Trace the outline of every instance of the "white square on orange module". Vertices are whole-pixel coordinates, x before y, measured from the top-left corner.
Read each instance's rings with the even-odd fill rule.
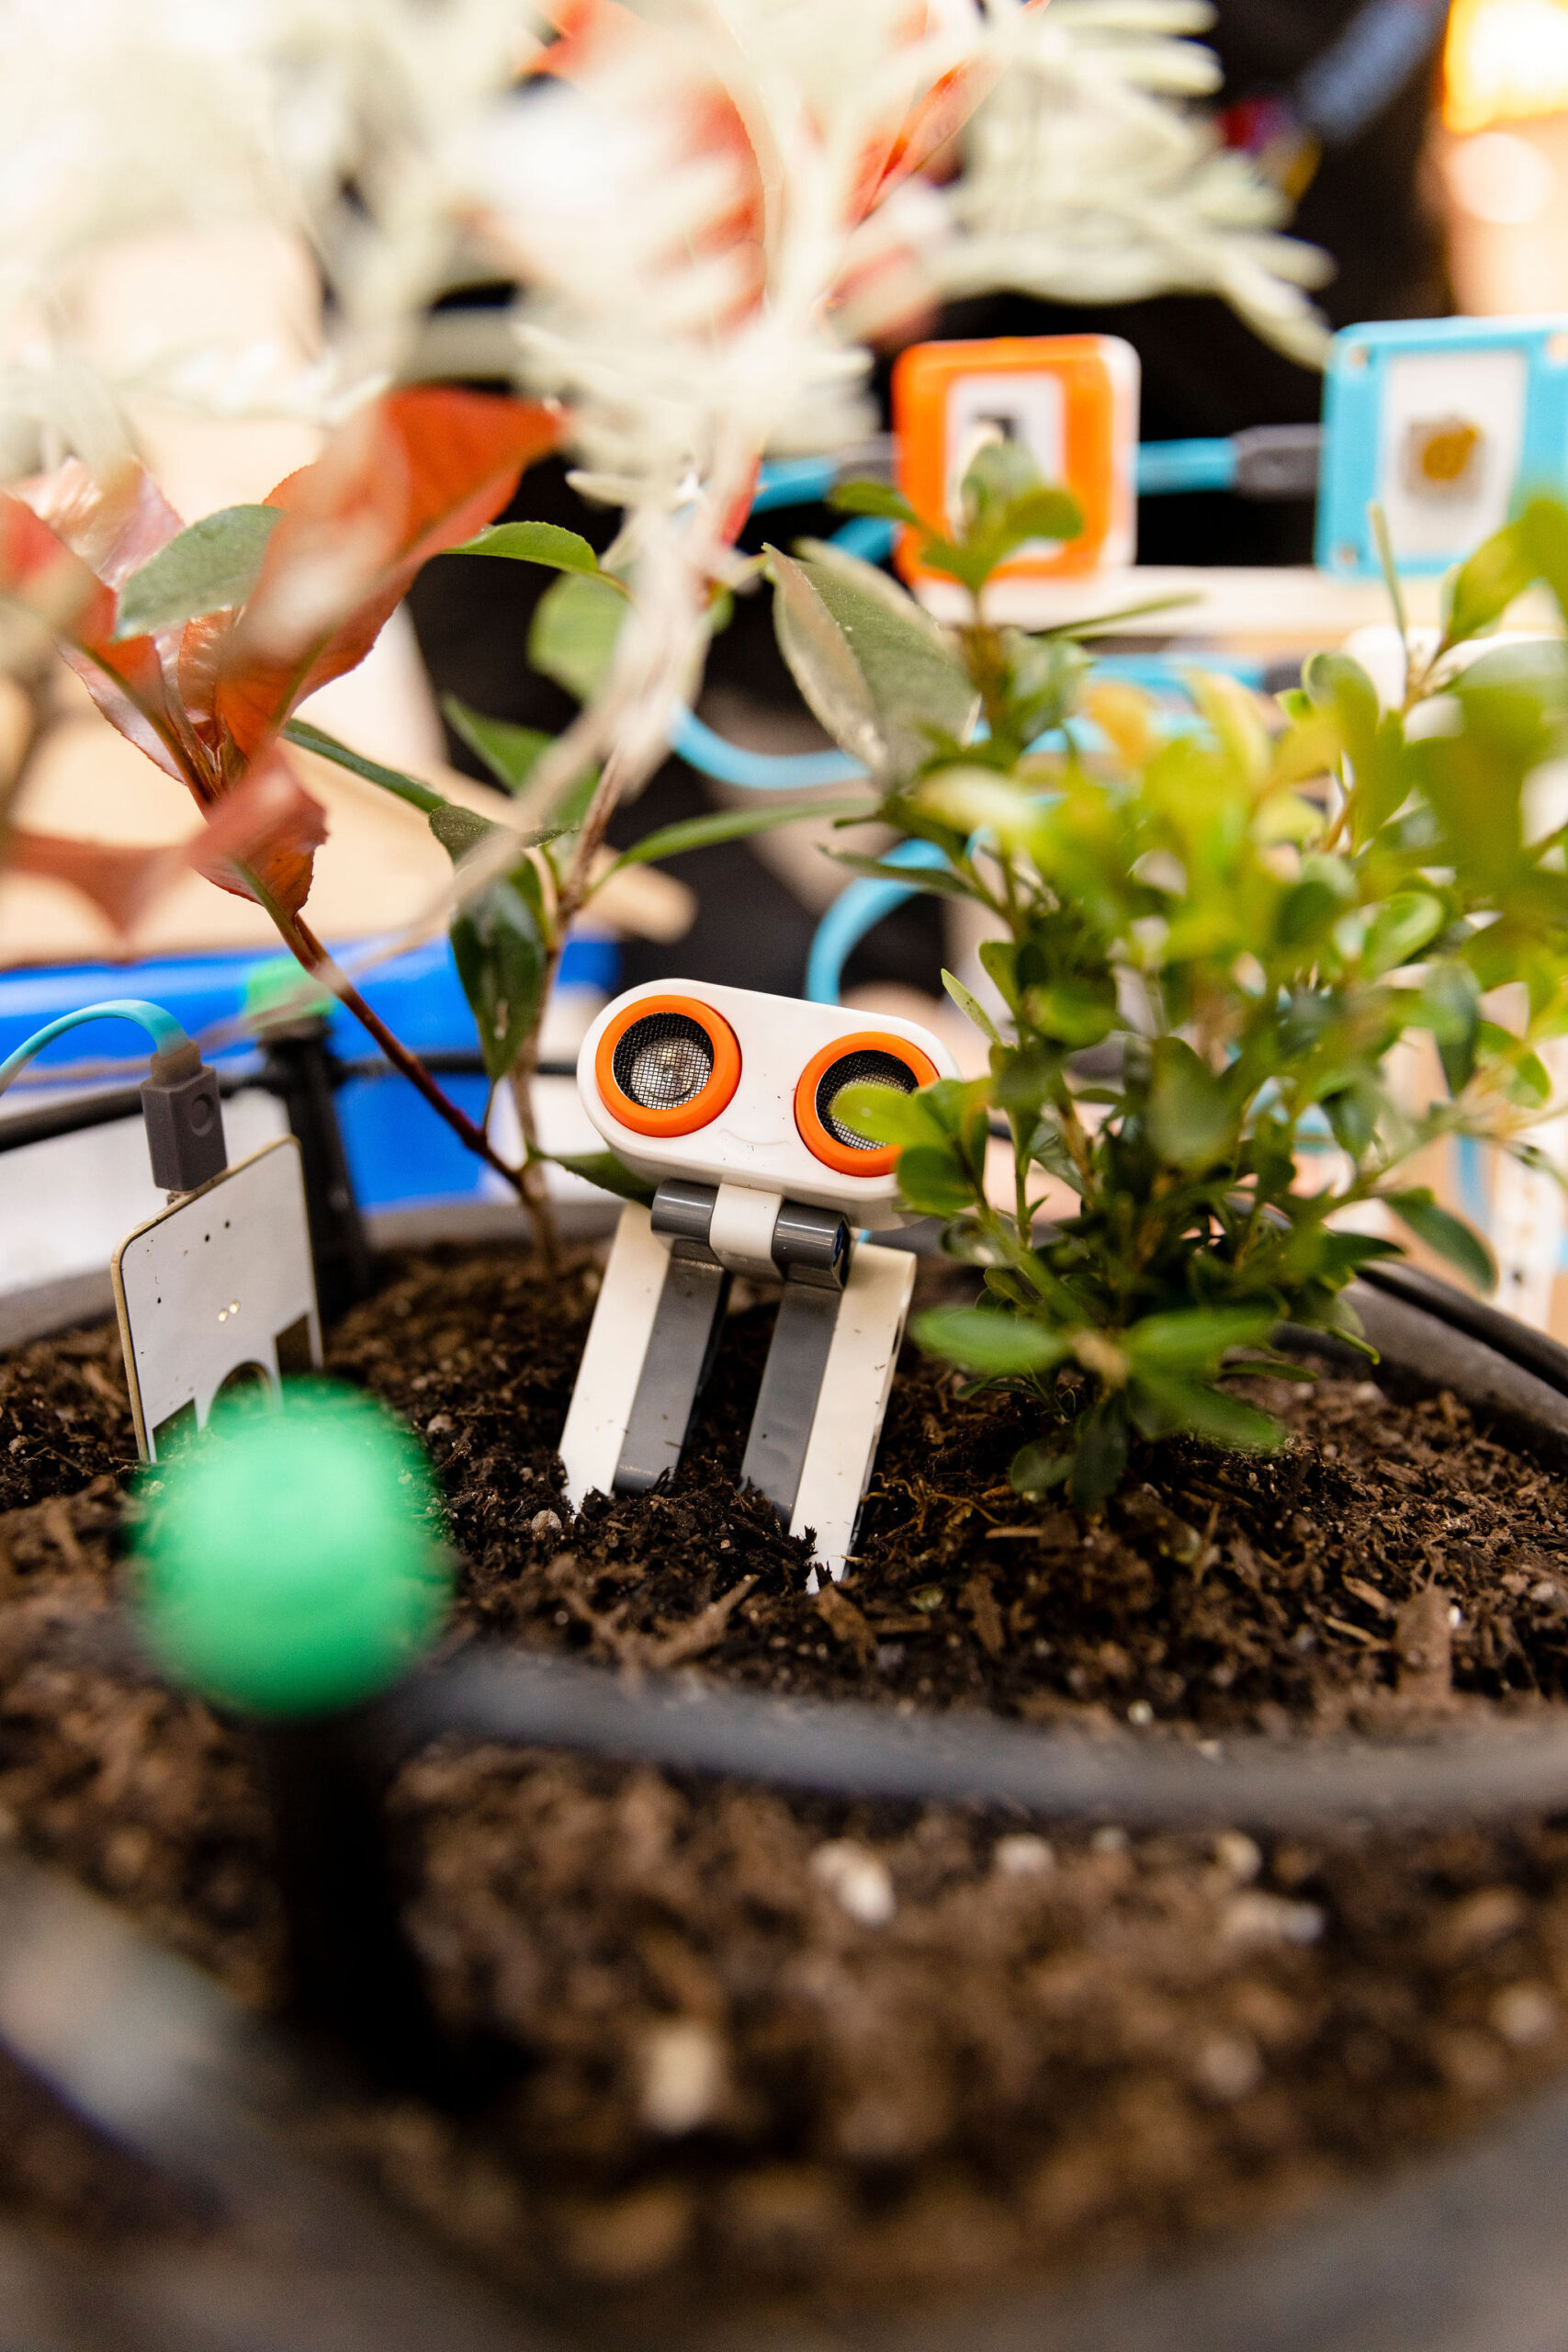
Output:
[[[1130,564],[1134,556],[1140,371],[1136,351],[1117,336],[1083,334],[1055,337],[1010,337],[913,345],[900,356],[893,374],[894,423],[898,450],[899,486],[919,514],[953,531],[959,518],[959,487],[976,454],[988,440],[1011,439],[1028,447],[1046,485],[1069,489],[1083,510],[1084,531],[1069,542],[1032,542],[998,567],[998,578],[1044,578],[1077,575]],[[917,534],[906,531],[897,552],[897,567],[912,585],[939,576],[919,562]]]

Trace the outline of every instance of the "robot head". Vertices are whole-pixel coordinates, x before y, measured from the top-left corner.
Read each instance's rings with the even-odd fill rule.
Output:
[[[671,1178],[746,1186],[846,1214],[857,1225],[886,1227],[908,1221],[898,1205],[896,1149],[857,1136],[833,1115],[834,1099],[850,1082],[882,1082],[906,1092],[958,1071],[939,1038],[913,1023],[706,983],[659,982],[628,991],[604,1008],[584,1039],[578,1059],[578,1086],[590,1120],[624,1162],[657,1182]]]

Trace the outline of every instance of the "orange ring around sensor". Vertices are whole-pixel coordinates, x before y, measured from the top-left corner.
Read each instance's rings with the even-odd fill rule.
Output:
[[[817,1159],[840,1173],[870,1178],[886,1176],[897,1167],[900,1148],[890,1145],[867,1151],[844,1145],[832,1136],[817,1114],[816,1102],[819,1083],[834,1063],[859,1052],[876,1051],[902,1062],[920,1087],[936,1080],[940,1073],[928,1057],[909,1041],[887,1033],[863,1032],[839,1038],[823,1047],[804,1069],[795,1089],[794,1107],[797,1129],[807,1148]]]
[[[604,1029],[595,1053],[594,1074],[600,1099],[615,1118],[632,1132],[648,1136],[676,1136],[693,1132],[710,1123],[729,1103],[739,1083],[742,1062],[738,1042],[728,1023],[713,1008],[697,999],[670,993],[640,998],[623,1009]],[[642,1020],[669,1012],[689,1019],[704,1030],[713,1049],[713,1069],[700,1091],[685,1102],[662,1109],[641,1105],[624,1091],[614,1077],[615,1053],[623,1037]]]

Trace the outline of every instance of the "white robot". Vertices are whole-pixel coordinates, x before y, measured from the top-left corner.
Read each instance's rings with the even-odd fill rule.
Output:
[[[578,1055],[578,1084],[589,1119],[626,1164],[658,1185],[650,1208],[629,1204],[622,1213],[560,1443],[570,1500],[577,1507],[591,1491],[639,1493],[677,1464],[716,1340],[730,1275],[783,1283],[781,1304],[741,1471],[796,1536],[814,1530],[816,1560],[835,1577],[841,1577],[876,1449],[915,1276],[913,1255],[856,1238],[862,1227],[892,1228],[912,1220],[898,1205],[896,1148],[870,1142],[834,1118],[835,1098],[851,1082],[882,1082],[906,1092],[958,1072],[942,1042],[915,1023],[704,983],[671,982],[634,989],[604,1009]]]

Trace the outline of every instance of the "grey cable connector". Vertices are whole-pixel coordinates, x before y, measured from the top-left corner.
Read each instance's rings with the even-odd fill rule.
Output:
[[[154,1183],[168,1193],[190,1193],[225,1171],[228,1162],[217,1071],[202,1061],[197,1046],[187,1039],[152,1055],[149,1077],[140,1091]]]

